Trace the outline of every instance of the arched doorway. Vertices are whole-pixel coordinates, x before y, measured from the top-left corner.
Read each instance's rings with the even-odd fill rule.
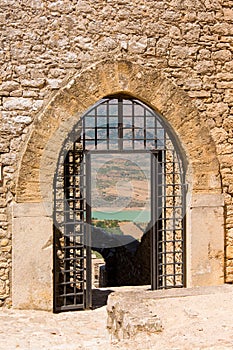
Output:
[[[47,310],[53,310],[53,274],[53,230],[54,215],[53,204],[54,175],[59,170],[62,177],[62,168],[56,163],[63,164],[61,149],[66,150],[72,149],[75,138],[70,137],[64,146],[64,141],[70,131],[95,103],[104,97],[123,92],[144,101],[161,115],[167,121],[166,125],[171,125],[175,136],[172,141],[179,154],[184,154],[183,163],[185,167],[187,187],[186,216],[186,226],[187,230],[186,239],[186,275],[187,287],[207,285],[216,285],[224,283],[224,199],[215,144],[205,123],[200,117],[191,99],[168,79],[159,73],[152,67],[146,67],[126,61],[103,61],[78,72],[63,86],[40,112],[24,144],[18,168],[18,173],[16,181],[16,194],[12,212],[12,302],[14,308],[31,308]],[[176,143],[176,136],[182,146],[182,153]],[[22,270],[27,272],[22,280]],[[60,191],[61,199],[65,196]],[[171,129],[166,127],[167,132]]]
[[[178,144],[170,127],[160,115],[142,102],[127,95],[117,95],[103,98],[86,112],[73,129],[67,138],[60,154],[57,170],[54,181],[54,208],[55,228],[54,232],[55,290],[54,307],[56,311],[88,308],[92,306],[91,295],[92,284],[91,279],[91,258],[93,251],[100,253],[105,259],[105,286],[120,285],[150,284],[152,289],[185,287],[185,170]],[[108,230],[114,220],[115,229],[120,227],[119,222],[130,223],[141,230],[141,235],[137,236],[131,230],[130,235],[118,228],[119,232]],[[114,192],[117,184],[121,187]],[[98,216],[101,212],[102,218]]]

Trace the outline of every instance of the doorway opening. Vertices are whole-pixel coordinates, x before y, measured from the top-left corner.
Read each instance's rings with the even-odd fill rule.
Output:
[[[119,95],[104,98],[88,110],[78,122],[69,135],[60,154],[56,175],[54,182],[54,311],[90,308],[92,304],[92,288],[130,285],[151,285],[152,289],[185,287],[185,173],[178,145],[171,129],[159,114],[140,101],[129,96]]]

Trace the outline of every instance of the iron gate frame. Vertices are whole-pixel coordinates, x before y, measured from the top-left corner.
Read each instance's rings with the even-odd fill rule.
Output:
[[[54,287],[55,292],[54,303],[54,311],[78,310],[92,307],[91,286],[91,209],[91,155],[97,153],[113,154],[138,153],[151,153],[151,219],[153,222],[151,240],[151,290],[167,288],[186,287],[186,260],[185,209],[186,205],[185,200],[186,190],[184,168],[178,145],[175,138],[160,115],[140,101],[128,96],[120,95],[122,96],[110,96],[103,99],[89,109],[73,129],[69,138],[73,143],[66,154],[63,150],[64,182],[64,207],[68,205],[68,214],[64,212],[64,231],[69,225],[69,216],[72,208],[75,208],[75,195],[72,197],[67,191],[66,176],[73,178],[75,183],[75,178],[79,175],[83,181],[86,181],[84,199],[86,196],[86,201],[81,204],[86,206],[85,211],[81,219],[83,222],[83,232],[85,236],[82,247],[83,257],[82,270],[82,288],[81,292],[76,293],[76,287],[74,287],[74,298],[76,301],[76,295],[82,295],[82,303],[67,304],[68,293],[63,292],[63,305],[58,305],[56,298],[61,296],[57,290],[59,283],[56,278],[57,274],[57,252],[56,245],[54,245],[54,264],[55,268]],[[155,122],[161,124],[164,131],[164,135],[167,135],[173,146],[173,158],[177,157],[178,161],[173,161],[173,169],[175,174],[175,167],[179,168],[180,183],[176,185],[173,174],[173,190],[176,186],[180,186],[181,194],[182,213],[181,234],[182,238],[181,241],[182,249],[178,253],[174,247],[173,252],[174,262],[176,254],[182,254],[182,261],[177,265],[181,265],[182,284],[178,285],[167,285],[166,280],[167,276],[166,271],[166,254],[171,254],[166,252],[166,240],[162,237],[167,234],[166,227],[166,218],[160,218],[159,207],[163,212],[166,217],[166,211],[163,207],[164,196],[163,192],[166,191],[166,143],[163,149],[145,149],[141,150],[137,149],[124,149],[123,142],[124,138],[123,115],[123,100],[129,100],[141,106],[152,113],[155,118]],[[89,150],[85,149],[85,119],[91,111],[95,110],[95,147],[97,147],[97,108],[101,105],[114,99],[118,99],[118,150],[109,149],[105,150],[95,149]],[[56,227],[60,227],[57,218],[57,205],[58,201],[56,196],[58,179],[57,181],[57,173],[54,179],[55,192],[54,196],[55,208],[54,222]],[[73,166],[72,173],[67,175],[66,170],[65,160],[68,154],[72,155]],[[83,166],[83,170],[85,174],[76,174],[77,167],[76,158],[76,151],[79,155],[80,159],[85,160]],[[63,271],[65,280],[60,283],[66,283],[66,277],[71,273],[74,280],[76,271],[70,271],[65,266]],[[176,263],[172,262],[174,272],[172,275],[176,280]],[[69,244],[69,239],[64,232],[65,246]],[[144,148],[146,145],[146,131],[144,127]],[[83,145],[82,149],[75,148],[78,143],[80,146],[80,139]],[[54,233],[54,241],[57,240],[57,231],[55,228]],[[82,136],[78,136],[77,129],[84,135],[82,140]],[[158,163],[163,170],[159,174],[158,167]],[[74,206],[70,209],[69,201],[71,201]],[[75,184],[71,192],[76,192]],[[109,129],[107,129],[107,136],[109,139]],[[177,195],[173,194],[173,201]],[[174,237],[173,244],[177,243]],[[74,220],[73,225],[77,224]],[[135,135],[133,131],[133,139]],[[135,139],[131,141],[134,143]],[[175,222],[173,224],[175,228]]]

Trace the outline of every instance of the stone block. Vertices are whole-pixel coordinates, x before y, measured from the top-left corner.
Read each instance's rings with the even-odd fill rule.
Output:
[[[231,81],[217,81],[216,85],[218,89],[233,89],[233,82]]]
[[[0,85],[0,92],[4,91],[7,92],[11,92],[18,89],[20,86],[20,84],[14,81],[8,81],[1,84],[3,85]]]
[[[59,89],[60,85],[61,87],[62,80],[58,79],[48,79],[48,83],[52,90],[53,89]]]
[[[39,309],[52,311],[53,303],[53,277],[52,273],[53,265],[53,250],[52,246],[53,224],[51,217],[47,216],[41,203],[26,203],[22,204],[15,204],[13,210],[13,256],[12,261],[13,265],[12,276],[12,295],[13,307],[21,309]]]
[[[229,89],[225,91],[224,103],[225,102],[231,104],[233,103],[233,90],[229,90]],[[233,76],[232,79],[233,81]]]
[[[3,141],[1,141],[0,148],[0,152],[2,153],[9,152],[9,141],[7,140]]]
[[[10,97],[21,97],[23,94],[22,90],[17,90],[10,92]]]
[[[190,306],[202,298],[203,306],[208,298],[210,299],[218,294],[218,298],[224,299],[227,295],[230,299],[232,295],[232,286],[225,285],[223,286],[202,287],[181,289],[176,288],[172,289],[151,291],[145,287],[129,288],[115,288],[115,292],[108,296],[107,306],[108,320],[107,327],[111,335],[119,341],[122,341],[118,344],[119,349],[128,348],[123,346],[127,338],[134,345],[138,344],[137,341],[141,341],[141,346],[136,349],[153,349],[156,343],[156,349],[160,349],[159,345],[160,338],[159,333],[164,332],[162,336],[169,334],[169,325],[176,328],[175,319],[180,320],[184,312],[191,318],[198,316],[186,308],[188,300]],[[151,337],[155,336],[154,341],[149,347],[143,346],[143,340],[146,341],[146,335]],[[197,317],[195,325],[199,324],[199,318]],[[170,348],[165,346],[161,349]]]
[[[212,55],[212,59],[215,61],[219,61],[223,62],[230,61],[232,56],[231,51],[229,50],[221,50],[214,52]]]
[[[39,203],[22,203],[13,205],[12,209],[13,217],[13,218],[30,217],[39,217],[41,214],[44,218],[44,216],[48,216],[48,214],[46,210],[46,208],[43,202]]]
[[[131,293],[124,294],[123,299],[121,294],[118,295],[117,293],[109,296],[108,301],[107,308],[108,318],[107,323],[107,327],[112,336],[118,340],[130,339],[134,339],[139,333],[153,334],[160,333],[163,329],[162,323],[160,318],[156,315],[152,313],[148,304],[140,298],[144,294],[142,290],[142,294],[136,293],[129,294]],[[136,301],[135,296],[137,296],[137,304]]]
[[[0,279],[0,298],[4,298],[6,293],[6,286],[4,281]]]
[[[129,51],[135,53],[141,53],[145,52],[145,51],[147,47],[147,38],[145,37],[143,38],[136,38],[129,41],[128,46]]]
[[[196,63],[195,68],[198,72],[203,74],[208,73],[213,73],[214,70],[215,72],[215,66],[213,61],[206,60],[202,60],[204,61],[198,62]]]
[[[3,108],[7,110],[28,110],[32,108],[33,104],[33,99],[29,98],[25,98],[21,97],[18,98],[14,97],[10,97],[8,98],[3,98]]]
[[[227,246],[226,251],[226,258],[229,259],[233,259],[233,246]]]
[[[14,122],[17,123],[22,124],[20,123],[24,124],[28,124],[31,123],[32,119],[30,116],[24,115],[18,115],[14,117],[13,118]]]
[[[187,219],[191,221],[190,231],[188,230],[189,234],[187,238],[188,243],[187,250],[192,252],[189,263],[190,264],[191,272],[188,278],[190,285],[193,286],[216,285],[224,283],[224,227],[223,204],[223,196],[216,194],[195,194],[192,199],[190,217]]]
[[[232,22],[233,16],[233,9],[229,8],[224,8],[223,11],[224,18],[227,22],[228,21]]]
[[[223,207],[224,203],[224,197],[222,194],[218,194],[206,193],[204,194],[193,194],[192,197],[192,201],[191,208],[210,207]]]
[[[36,79],[28,80],[26,79],[22,80],[22,86],[36,88],[42,88],[45,84],[45,79],[38,79],[40,78]]]
[[[2,247],[6,247],[9,243],[9,240],[7,238],[3,238],[0,242],[0,246]]]
[[[0,222],[3,221],[7,221],[8,218],[6,214],[0,214]]]
[[[204,90],[200,90],[198,91],[191,91],[189,92],[189,96],[193,98],[200,98],[209,97],[211,96],[211,92],[209,91]]]
[[[228,230],[227,235],[228,233],[228,238],[233,239],[233,228],[232,228]]]
[[[229,28],[230,28],[229,24],[227,23],[218,23],[214,25],[212,29],[214,34],[215,33],[216,33],[220,35],[228,35],[230,30]]]

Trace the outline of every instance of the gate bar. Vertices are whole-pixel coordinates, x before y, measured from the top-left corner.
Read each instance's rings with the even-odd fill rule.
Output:
[[[150,253],[151,259],[151,289],[154,290],[158,289],[158,284],[157,263],[158,258],[157,249],[157,239],[156,235],[157,231],[156,227],[158,218],[157,217],[158,206],[157,195],[157,184],[155,183],[157,179],[155,177],[157,174],[156,170],[157,166],[156,158],[155,154],[151,152],[151,218],[152,224],[151,245],[151,249]]]
[[[86,153],[86,186],[86,240],[86,308],[88,309],[92,307],[92,276],[91,271],[92,267],[91,254],[91,164],[90,153]]]

